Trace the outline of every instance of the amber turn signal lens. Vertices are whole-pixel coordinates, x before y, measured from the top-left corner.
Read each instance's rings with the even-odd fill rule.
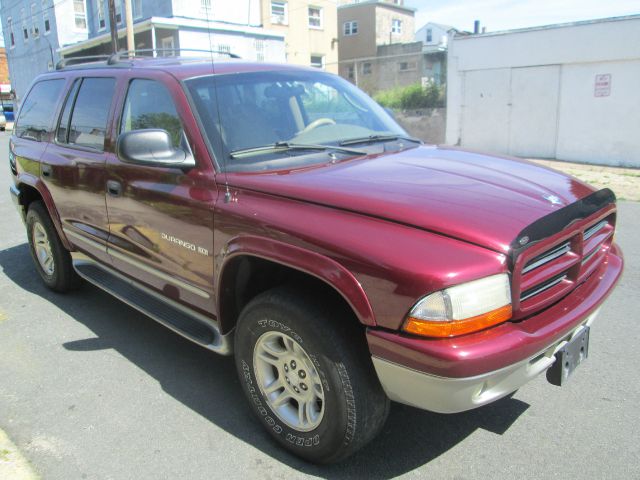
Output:
[[[425,320],[408,317],[403,330],[409,333],[421,336],[443,338],[456,336],[474,332],[496,325],[510,319],[512,315],[512,308],[510,304],[484,314],[462,320],[440,321]]]

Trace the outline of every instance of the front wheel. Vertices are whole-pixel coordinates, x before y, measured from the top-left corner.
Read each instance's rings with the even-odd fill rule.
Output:
[[[364,338],[364,330],[338,306],[331,307],[331,302],[320,303],[300,290],[290,288],[277,288],[259,295],[244,308],[239,319],[235,339],[236,364],[243,388],[252,408],[272,436],[289,451],[307,460],[319,463],[328,463],[342,460],[359,449],[375,436],[383,425],[389,409],[389,402],[380,385],[373,369]]]
[[[66,292],[77,287],[79,283],[79,278],[73,269],[70,254],[64,247],[44,206],[41,202],[37,201],[30,205],[27,213],[26,222],[30,251],[37,270],[45,284],[51,289],[58,292]]]

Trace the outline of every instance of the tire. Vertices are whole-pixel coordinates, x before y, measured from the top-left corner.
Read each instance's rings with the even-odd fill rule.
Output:
[[[252,409],[274,439],[292,453],[314,463],[333,463],[344,459],[358,450],[376,436],[384,424],[389,410],[389,400],[381,387],[374,371],[364,336],[364,329],[339,305],[313,297],[303,291],[288,287],[279,287],[258,295],[242,311],[237,325],[235,337],[235,360],[241,384]],[[268,390],[276,384],[275,391]]]
[[[72,266],[70,253],[63,246],[47,211],[41,201],[35,201],[29,207],[26,219],[27,232],[31,254],[37,271],[47,287],[54,291],[64,293],[76,288],[81,281]]]

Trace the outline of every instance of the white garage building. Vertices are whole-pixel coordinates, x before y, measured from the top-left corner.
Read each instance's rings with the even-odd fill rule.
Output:
[[[449,43],[446,142],[485,151],[528,157],[546,158],[602,164],[640,167],[640,15],[466,36],[452,36]]]

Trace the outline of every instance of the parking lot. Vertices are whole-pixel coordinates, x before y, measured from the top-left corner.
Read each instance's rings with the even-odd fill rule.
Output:
[[[40,281],[31,262],[24,229],[7,193],[11,178],[6,164],[0,177],[0,425],[41,477],[48,479],[300,478],[306,476],[325,478],[391,478],[397,476],[454,479],[491,478],[640,478],[639,446],[640,360],[638,321],[640,306],[640,203],[620,202],[617,240],[625,252],[626,270],[618,287],[606,303],[592,331],[589,357],[565,388],[553,387],[540,377],[508,398],[474,411],[448,417],[394,404],[382,434],[360,453],[341,464],[325,467],[309,465],[283,451],[271,441],[246,406],[231,358],[223,358],[199,348],[87,283],[74,294],[60,295],[48,291]],[[6,160],[9,133],[0,133],[0,151]]]

